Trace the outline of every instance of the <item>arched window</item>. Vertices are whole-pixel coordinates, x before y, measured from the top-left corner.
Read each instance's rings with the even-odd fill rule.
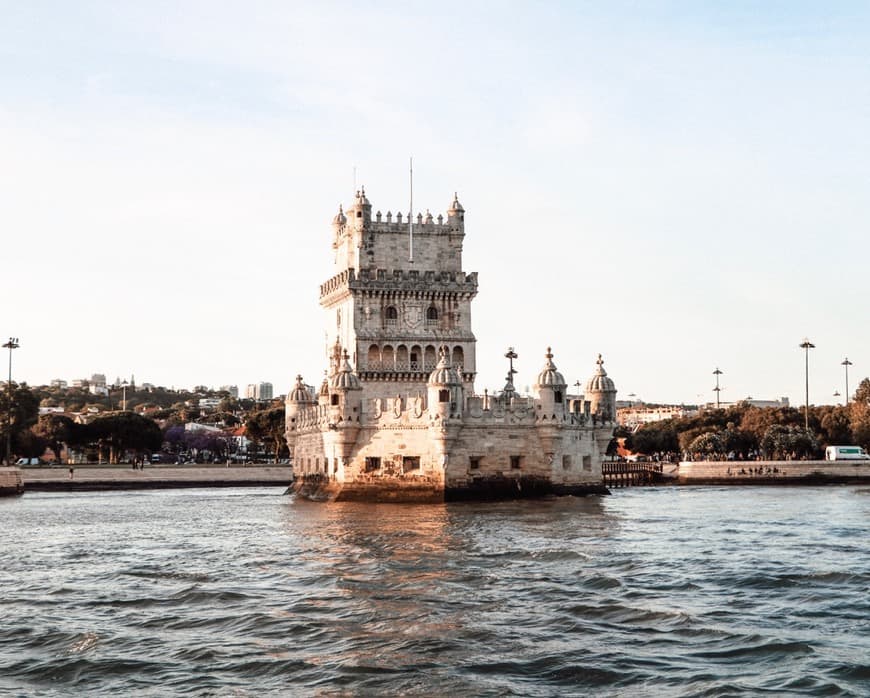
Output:
[[[464,367],[464,354],[463,350],[461,346],[457,346],[453,348],[452,357],[452,363],[454,367]]]
[[[339,405],[339,395],[337,394],[332,394],[331,397],[331,405],[335,406]]]
[[[366,368],[369,370],[381,370],[380,350],[378,346],[373,344],[369,346]]]
[[[434,306],[428,306],[426,313],[426,321],[427,325],[437,325],[438,321],[438,309]]]
[[[448,403],[450,396],[449,390],[445,389],[441,389],[439,392],[439,403]]]
[[[385,345],[382,350],[382,364],[381,366],[382,370],[395,370],[394,348],[390,345]]]
[[[409,357],[407,345],[399,345],[396,349],[395,369],[401,371],[405,371],[409,370]]]
[[[431,370],[435,368],[437,361],[437,355],[434,346],[429,345],[425,348],[424,361],[424,370]]]
[[[395,306],[388,306],[385,313],[386,321],[387,326],[393,326],[397,324],[398,318],[398,314],[397,310]]]

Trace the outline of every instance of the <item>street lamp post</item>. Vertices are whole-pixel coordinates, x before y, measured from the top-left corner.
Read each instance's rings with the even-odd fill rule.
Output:
[[[126,388],[128,383],[125,379],[122,382],[122,411],[126,411]]]
[[[714,390],[716,394],[716,406],[718,410],[720,407],[720,393],[721,389],[719,383],[719,376],[724,373],[717,367],[713,373],[715,375],[716,383]]]
[[[815,345],[810,342],[807,337],[799,346],[805,350],[805,430],[809,433],[808,422],[809,399],[808,394],[808,357],[809,349],[815,348]]]
[[[845,404],[848,405],[849,401],[849,388],[848,369],[852,364],[847,357],[841,363],[845,369],[845,386],[846,390],[845,395]]]
[[[12,350],[20,346],[17,338],[10,337],[7,343],[1,346],[9,350],[8,374],[7,389],[8,393],[7,416],[7,433],[5,459],[6,464],[10,466],[11,450],[12,412]]]

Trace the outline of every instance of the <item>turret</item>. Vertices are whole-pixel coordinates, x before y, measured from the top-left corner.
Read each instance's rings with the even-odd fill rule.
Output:
[[[596,362],[598,366],[596,373],[587,382],[585,398],[590,404],[590,412],[603,421],[614,421],[616,413],[616,395],[617,391],[614,382],[607,374],[603,367],[603,360],[600,353]]]
[[[438,364],[429,376],[427,388],[428,404],[430,419],[438,418],[442,421],[462,416],[464,399],[462,381],[459,371],[451,365],[448,351],[442,346]]]
[[[371,222],[371,213],[372,209],[371,204],[367,198],[364,187],[355,193],[354,202],[348,211],[350,223],[354,230],[361,230],[368,227]]]
[[[344,478],[344,468],[350,457],[360,429],[362,398],[362,384],[350,365],[347,351],[345,349],[340,367],[329,380],[329,428],[331,433],[332,453],[340,460],[333,464],[333,472],[340,478]]]
[[[334,408],[338,406],[340,413],[340,421],[352,420],[359,423],[362,389],[362,384],[350,365],[348,352],[344,350],[340,366],[332,376],[329,382],[330,405]]]
[[[447,220],[450,225],[462,232],[464,232],[464,215],[465,211],[458,199],[458,196],[455,192],[453,201],[447,212]]]
[[[295,442],[297,423],[297,419],[300,409],[315,403],[314,397],[310,393],[303,382],[301,375],[297,375],[295,385],[288,393],[285,403],[285,431],[288,445],[291,449],[291,455]]]
[[[546,363],[537,377],[535,387],[540,402],[539,419],[545,419],[562,418],[565,411],[565,398],[567,387],[564,377],[557,369],[552,360],[553,356],[550,346],[546,353]]]

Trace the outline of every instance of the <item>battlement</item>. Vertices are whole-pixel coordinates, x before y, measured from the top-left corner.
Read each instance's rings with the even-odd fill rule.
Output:
[[[418,213],[413,224],[414,234],[464,234],[462,220],[457,218],[446,217],[441,214],[434,218],[427,208],[426,214]],[[373,219],[365,226],[367,230],[378,233],[407,234],[409,229],[409,215],[404,217],[401,212],[396,213],[395,220],[391,211],[387,212],[385,216],[378,210]]]
[[[439,285],[441,290],[452,290],[476,293],[478,282],[478,272],[467,273],[461,272],[408,269],[362,269],[358,272],[352,268],[341,271],[320,286],[320,297],[322,298],[338,290],[349,288],[355,289],[378,288],[405,288],[410,284],[421,284],[429,286]]]

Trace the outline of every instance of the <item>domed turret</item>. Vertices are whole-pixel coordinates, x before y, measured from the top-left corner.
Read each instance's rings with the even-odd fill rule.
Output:
[[[297,422],[299,416],[299,412],[307,406],[315,403],[315,399],[308,390],[304,383],[301,375],[297,375],[295,385],[288,393],[287,399],[285,402],[285,434],[292,456],[292,450],[295,445]]]
[[[360,381],[350,365],[348,352],[345,350],[342,358],[342,362],[338,370],[332,377],[330,381],[330,388],[334,390],[339,390],[343,391],[350,390],[361,390],[362,388]]]
[[[319,405],[328,405],[330,401],[329,385],[329,381],[325,371],[324,373],[324,377],[319,389],[318,394],[317,400]]]
[[[334,227],[338,228],[343,226],[347,223],[347,219],[343,211],[343,208],[340,204],[339,211],[333,219],[332,223]]]
[[[356,205],[363,206],[369,206],[371,205],[368,199],[367,199],[364,186],[360,190],[356,192]]]
[[[440,357],[437,365],[430,375],[427,383],[431,386],[447,387],[457,385],[462,386],[462,379],[457,369],[451,365],[447,352],[442,348],[440,352]]]
[[[297,375],[295,385],[288,393],[287,402],[291,402],[304,404],[313,402],[314,398],[310,393],[304,383],[301,375]]]
[[[451,365],[448,351],[442,346],[438,363],[430,375],[428,381],[428,404],[430,416],[439,418],[443,420],[455,416],[461,416],[463,405],[463,393],[462,378],[458,370]]]
[[[563,375],[557,369],[552,360],[553,356],[551,348],[547,347],[546,362],[542,370],[538,375],[536,382],[536,387],[540,389],[541,387],[560,388],[564,389],[567,385]]]
[[[357,191],[352,205],[348,212],[350,218],[351,224],[355,229],[359,230],[367,226],[371,221],[372,207],[370,202],[366,196],[364,187]]]
[[[454,195],[454,199],[447,213],[448,223],[452,223],[453,227],[460,231],[464,231],[464,216],[465,210],[459,201],[456,192]]]
[[[564,377],[557,369],[553,361],[552,349],[548,346],[546,354],[546,363],[537,377],[535,386],[540,402],[539,417],[543,420],[561,418],[564,414],[564,401],[565,391],[567,386]]]
[[[610,420],[615,419],[616,397],[617,390],[614,382],[607,374],[603,367],[603,360],[600,353],[597,360],[598,368],[596,372],[587,383],[585,396],[590,405],[590,411],[594,414],[599,414],[603,419]]]

